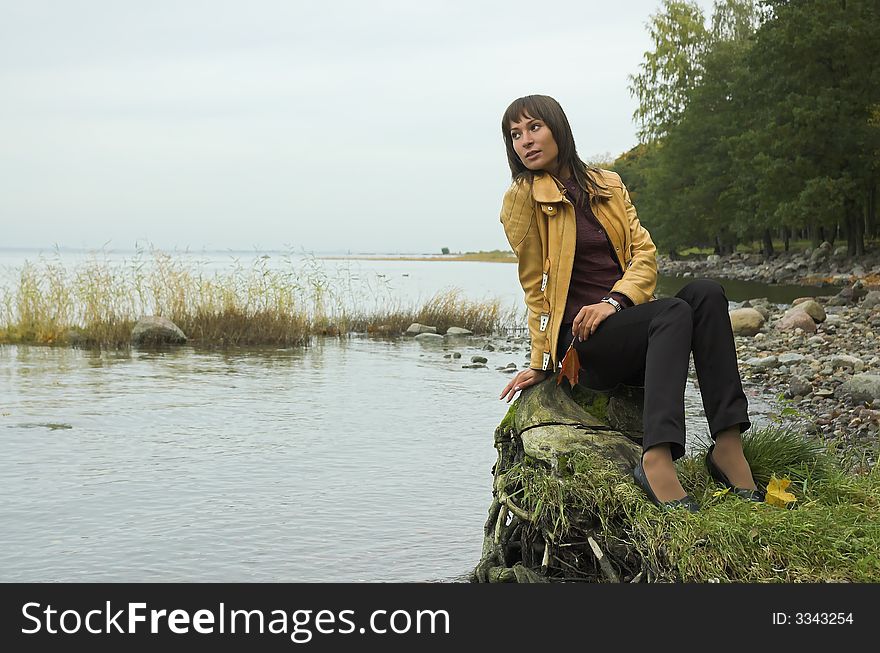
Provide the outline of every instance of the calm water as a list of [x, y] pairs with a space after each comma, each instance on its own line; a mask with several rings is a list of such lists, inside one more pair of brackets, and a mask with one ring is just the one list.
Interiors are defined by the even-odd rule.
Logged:
[[[462, 579], [479, 559], [483, 525], [491, 495], [492, 433], [508, 407], [496, 398], [510, 377], [494, 367], [524, 361], [525, 351], [483, 351], [484, 339], [473, 339], [453, 348], [463, 354], [461, 362], [443, 358], [444, 349], [423, 346], [411, 340], [384, 341], [357, 337], [344, 341], [319, 339], [309, 349], [206, 351], [185, 347], [164, 353], [130, 352], [109, 353], [46, 347], [0, 346], [0, 431], [5, 455], [0, 460], [0, 581], [421, 581]], [[491, 295], [522, 300], [512, 265], [368, 261], [359, 269], [387, 275], [410, 297], [434, 292], [450, 280], [473, 296]], [[690, 383], [685, 397], [690, 441], [707, 433], [699, 396]], [[772, 409], [758, 388], [748, 388], [754, 423], [761, 424]], [[488, 357], [489, 370], [464, 370], [460, 366], [476, 353]]]
[[[442, 356], [444, 350], [424, 347], [409, 339], [396, 342], [355, 339], [347, 341], [325, 340], [306, 350], [257, 350], [221, 353], [182, 348], [172, 352], [111, 354], [56, 348], [1, 346], [0, 356], [0, 430], [4, 451], [0, 470], [0, 581], [411, 581], [460, 579], [479, 559], [482, 529], [491, 494], [492, 435], [507, 406], [496, 398], [509, 377], [491, 366], [523, 361], [524, 353], [483, 352], [475, 346], [458, 348], [466, 358], [478, 352], [489, 357], [490, 369], [468, 370]], [[689, 385], [686, 401], [691, 440], [707, 432], [698, 394]], [[769, 406], [750, 389], [753, 416], [759, 422]]]

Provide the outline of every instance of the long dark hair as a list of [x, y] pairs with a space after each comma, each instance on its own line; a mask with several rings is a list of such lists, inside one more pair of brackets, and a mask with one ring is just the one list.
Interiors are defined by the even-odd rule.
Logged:
[[586, 193], [594, 196], [598, 190], [596, 183], [587, 173], [587, 169], [598, 173], [598, 169], [587, 165], [578, 156], [574, 139], [569, 122], [561, 106], [554, 98], [544, 95], [529, 95], [514, 100], [505, 111], [502, 120], [501, 127], [513, 180], [525, 179], [531, 182], [535, 173], [526, 167], [515, 152], [510, 127], [511, 123], [520, 121], [524, 117], [542, 120], [549, 128], [559, 149], [558, 160], [561, 169], [567, 166], [571, 171], [578, 186]]

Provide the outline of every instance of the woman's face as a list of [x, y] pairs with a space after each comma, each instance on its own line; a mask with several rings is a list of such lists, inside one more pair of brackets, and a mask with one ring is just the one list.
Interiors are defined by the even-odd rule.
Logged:
[[544, 121], [523, 114], [518, 122], [512, 122], [509, 128], [514, 150], [527, 169], [535, 171], [544, 170], [557, 175], [559, 166], [558, 159], [559, 149], [551, 131]]

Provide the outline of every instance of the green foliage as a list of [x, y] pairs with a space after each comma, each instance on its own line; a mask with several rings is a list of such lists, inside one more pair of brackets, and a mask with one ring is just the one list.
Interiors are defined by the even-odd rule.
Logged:
[[[637, 208], [662, 251], [709, 243], [724, 252], [733, 251], [739, 242], [758, 239], [783, 227], [814, 232], [820, 227], [845, 230], [851, 255], [863, 252], [866, 217], [877, 208], [874, 198], [880, 174], [880, 48], [880, 5], [872, 0], [763, 0], [757, 8], [750, 0], [717, 1], [710, 28], [698, 38], [700, 14], [694, 6], [667, 0], [649, 28], [656, 48], [645, 55], [640, 74], [633, 78], [633, 93], [640, 97], [638, 114], [645, 143], [617, 160], [614, 165], [628, 183], [631, 175], [639, 189]], [[695, 45], [672, 54], [673, 45], [687, 41]]]
[[655, 50], [646, 53], [638, 74], [630, 76], [630, 92], [640, 100], [634, 118], [640, 123], [640, 137], [649, 140], [664, 136], [677, 122], [685, 106], [687, 94], [698, 81], [701, 74], [701, 59], [709, 38], [702, 10], [696, 3], [680, 0], [664, 0], [661, 11], [653, 15], [648, 27]]
[[444, 247], [440, 250], [443, 255], [447, 255], [451, 252], [450, 251], [448, 247]]

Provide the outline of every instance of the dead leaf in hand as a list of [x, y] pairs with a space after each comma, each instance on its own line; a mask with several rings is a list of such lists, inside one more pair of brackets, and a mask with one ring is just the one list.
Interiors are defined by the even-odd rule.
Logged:
[[778, 479], [773, 475], [767, 487], [765, 502], [771, 505], [785, 508], [791, 503], [795, 502], [797, 499], [795, 495], [786, 491], [791, 482], [789, 478]]
[[562, 361], [562, 367], [557, 379], [557, 386], [561, 383], [562, 377], [567, 378], [572, 388], [577, 384], [580, 365], [578, 352], [571, 346], [566, 353]]

